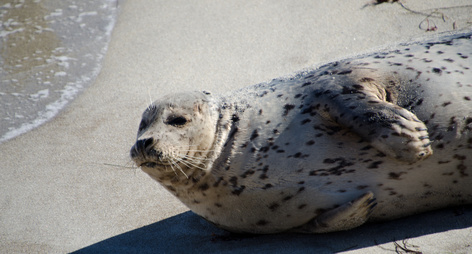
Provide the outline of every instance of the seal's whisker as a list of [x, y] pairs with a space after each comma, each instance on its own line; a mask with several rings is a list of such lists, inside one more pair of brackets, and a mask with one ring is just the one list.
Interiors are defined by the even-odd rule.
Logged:
[[189, 168], [193, 167], [198, 168], [204, 170], [204, 169], [191, 163], [187, 161], [181, 160], [182, 161], [178, 161], [183, 164], [187, 167]]
[[205, 161], [209, 160], [205, 157], [199, 157], [187, 155], [179, 155], [179, 158], [181, 158], [192, 162], [198, 164], [196, 165], [200, 164], [204, 165], [205, 163]]
[[178, 163], [176, 163], [172, 158], [171, 163], [175, 165], [183, 175], [186, 175], [184, 176], [188, 179], [189, 177], [188, 176], [183, 170]]
[[185, 165], [190, 168], [193, 167], [203, 170], [207, 170], [206, 169], [198, 165], [202, 164], [205, 165], [202, 163], [198, 163], [198, 164], [195, 162], [193, 162], [189, 160], [180, 159], [182, 160], [177, 161]]
[[191, 152], [213, 152], [216, 150], [186, 150], [184, 151]]
[[178, 160], [177, 160], [178, 162], [185, 161], [186, 161], [193, 164], [194, 165], [204, 164], [205, 163], [201, 162], [201, 158], [195, 157], [193, 157], [193, 158], [186, 155], [183, 156], [179, 155], [178, 156]]
[[165, 171], [168, 172], [169, 172], [169, 168], [168, 170], [167, 165], [164, 165]]
[[[169, 165], [176, 176], [178, 176], [177, 172], [176, 171], [172, 165], [172, 161], [170, 165], [169, 163]], [[164, 165], [166, 169], [167, 171], [167, 166], [165, 165]], [[162, 164], [162, 161], [163, 160], [159, 159], [161, 162]]]
[[150, 91], [149, 87], [148, 89], [148, 93], [150, 104], [148, 107], [148, 109], [151, 109], [153, 106], [153, 102], [154, 104]]
[[180, 156], [181, 158], [185, 158], [195, 160], [202, 161], [202, 159], [205, 160], [205, 158], [203, 157], [192, 156], [188, 155], [183, 155], [185, 156]]
[[[181, 148], [194, 147], [198, 147], [201, 145], [176, 145], [175, 147]], [[207, 151], [206, 149], [205, 151]]]

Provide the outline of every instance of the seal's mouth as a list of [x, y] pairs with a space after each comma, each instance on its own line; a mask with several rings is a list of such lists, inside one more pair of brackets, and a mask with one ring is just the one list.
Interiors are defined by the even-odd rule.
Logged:
[[141, 163], [137, 166], [142, 167], [144, 167], [153, 168], [157, 166], [158, 166], [158, 164], [154, 162], [143, 162], [145, 163]]

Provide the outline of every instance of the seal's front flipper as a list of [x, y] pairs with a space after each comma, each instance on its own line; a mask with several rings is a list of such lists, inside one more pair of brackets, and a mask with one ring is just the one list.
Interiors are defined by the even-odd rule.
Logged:
[[375, 80], [366, 78], [357, 80], [351, 77], [337, 77], [331, 81], [329, 77], [319, 81], [326, 84], [323, 88], [315, 91], [315, 96], [323, 116], [330, 120], [350, 129], [383, 153], [389, 156], [405, 162], [412, 163], [422, 160], [430, 156], [433, 152], [431, 146], [426, 125], [414, 114], [406, 109], [396, 105], [396, 101], [385, 87]]
[[372, 192], [367, 192], [358, 198], [331, 210], [328, 210], [302, 226], [291, 230], [291, 232], [302, 233], [324, 233], [352, 229], [365, 223], [368, 219], [375, 206], [377, 205], [376, 201]]

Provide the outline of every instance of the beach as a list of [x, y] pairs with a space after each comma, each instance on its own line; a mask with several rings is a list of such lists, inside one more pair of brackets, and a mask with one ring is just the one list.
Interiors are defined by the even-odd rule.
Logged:
[[404, 1], [406, 9], [396, 2], [373, 5], [367, 0], [343, 1], [203, 1], [121, 1], [117, 2], [119, 13], [100, 72], [94, 82], [53, 119], [37, 128], [0, 144], [0, 229], [0, 249], [6, 253], [60, 253], [76, 251], [80, 253], [181, 253], [185, 252], [230, 253], [254, 252], [271, 253], [329, 253], [336, 252], [359, 253], [389, 253], [402, 248], [427, 253], [472, 253], [472, 207], [452, 208], [388, 222], [369, 224], [350, 231], [317, 235], [284, 234], [257, 236], [235, 236], [217, 228], [189, 211], [182, 203], [133, 164], [128, 153], [135, 140], [142, 113], [152, 101], [166, 94], [179, 91], [204, 90], [219, 93], [267, 81], [338, 59], [389, 48], [398, 43], [436, 37], [438, 33], [472, 28], [471, 0], [443, 1], [430, 0]]

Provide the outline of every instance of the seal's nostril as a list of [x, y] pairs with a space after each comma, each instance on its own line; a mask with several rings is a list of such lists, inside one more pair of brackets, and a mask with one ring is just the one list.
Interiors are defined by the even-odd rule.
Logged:
[[140, 140], [137, 142], [142, 141], [144, 142], [144, 148], [146, 149], [153, 145], [153, 138], [149, 138], [144, 140]]
[[137, 140], [135, 144], [131, 149], [130, 152], [130, 156], [133, 158], [138, 156], [138, 154], [143, 153], [147, 150], [151, 148], [154, 142], [153, 138], [149, 138], [145, 139]]
[[153, 138], [149, 138], [145, 139], [137, 140], [136, 144], [135, 145], [138, 151], [144, 151], [153, 145]]

